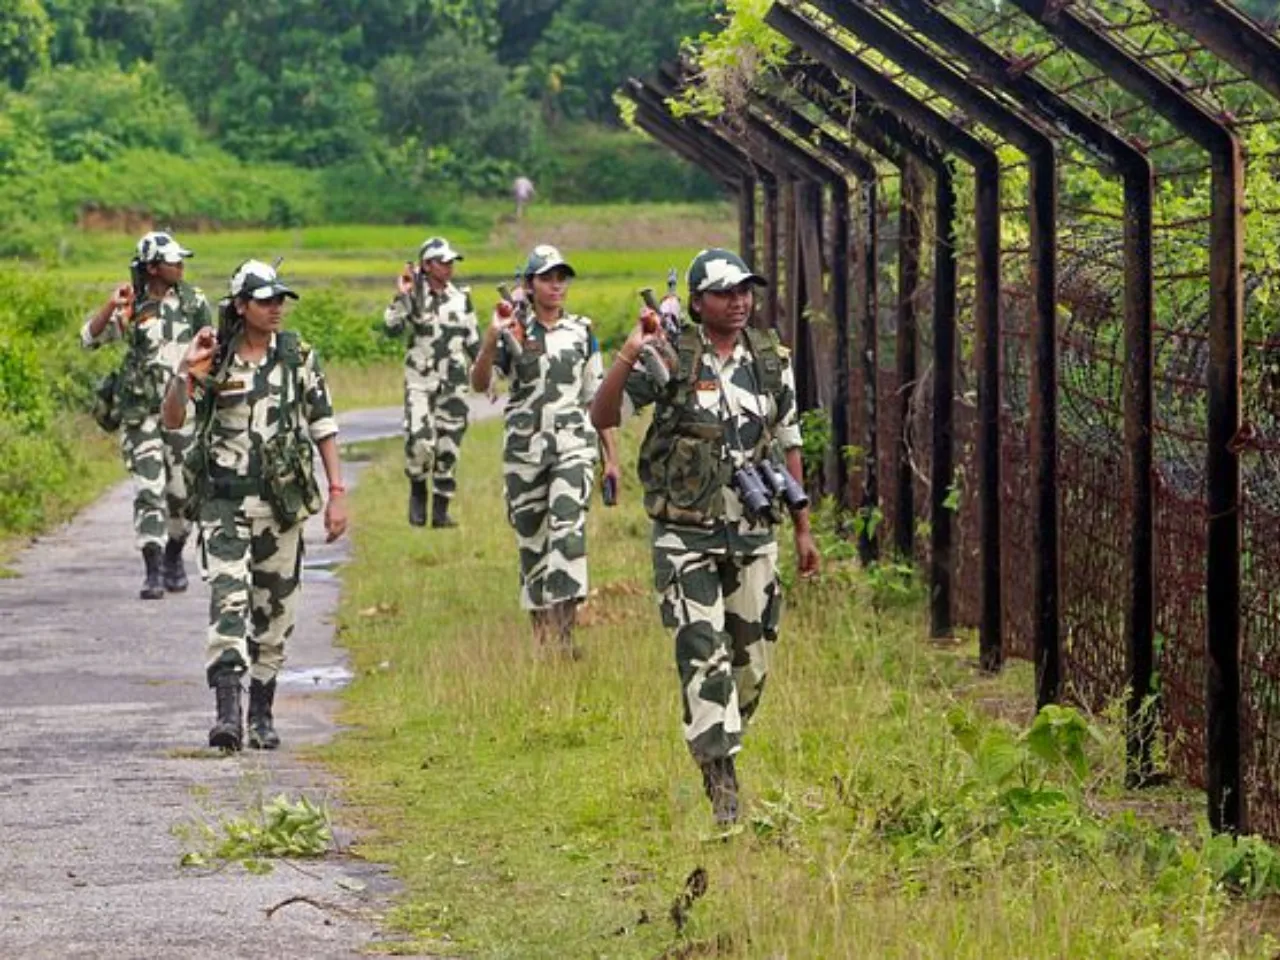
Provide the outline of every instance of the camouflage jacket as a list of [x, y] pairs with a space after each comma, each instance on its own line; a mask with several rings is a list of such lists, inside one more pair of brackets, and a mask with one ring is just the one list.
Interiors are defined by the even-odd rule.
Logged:
[[[289, 366], [283, 362], [274, 335], [265, 356], [258, 362], [245, 362], [236, 354], [216, 381], [198, 386], [193, 397], [198, 422], [202, 424], [211, 401], [214, 406], [208, 441], [209, 474], [214, 483], [254, 479], [262, 476], [261, 446], [276, 435], [287, 418], [315, 443], [337, 434], [338, 428], [329, 391], [317, 354], [305, 341], [298, 344], [301, 362], [288, 383]], [[259, 495], [245, 495], [243, 508], [248, 516], [270, 516], [271, 508]], [[286, 394], [292, 407], [290, 419], [281, 407]]]
[[391, 335], [399, 334], [407, 325], [409, 333], [405, 362], [407, 369], [428, 377], [437, 376], [449, 382], [465, 382], [471, 365], [480, 351], [480, 338], [469, 289], [450, 284], [439, 295], [424, 286], [424, 303], [421, 311], [415, 310], [411, 295], [398, 294], [384, 312], [384, 328]]
[[566, 313], [550, 328], [535, 320], [528, 322], [522, 355], [514, 361], [500, 341], [495, 367], [511, 383], [506, 405], [504, 457], [511, 462], [542, 463], [585, 448], [594, 452], [598, 437], [586, 412], [603, 377], [603, 367], [590, 318]]
[[90, 332], [91, 319], [86, 321], [81, 330], [81, 344], [90, 350], [119, 339], [128, 343], [120, 383], [120, 405], [123, 421], [127, 424], [138, 424], [145, 416], [158, 415], [166, 386], [195, 332], [213, 323], [213, 314], [205, 295], [198, 289], [184, 283], [169, 290], [159, 304], [158, 310], [138, 322], [127, 320], [122, 310], [116, 309], [96, 338]]
[[[745, 334], [740, 335], [730, 356], [721, 360], [700, 327], [690, 326], [700, 346], [696, 372], [691, 370], [692, 390], [679, 391], [677, 374], [665, 389], [659, 387], [638, 361], [626, 381], [626, 407], [636, 411], [652, 404], [668, 408], [655, 411], [655, 419], [664, 414], [680, 414], [670, 406], [683, 391], [699, 419], [722, 423], [721, 438], [690, 441], [702, 444], [706, 463], [726, 462], [725, 476], [752, 459], [752, 452], [767, 447], [783, 452], [801, 446], [793, 373], [788, 352], [780, 345], [774, 348], [782, 362], [780, 389], [774, 395], [762, 389], [757, 374], [756, 363]], [[771, 547], [775, 539], [772, 526], [747, 520], [736, 492], [726, 482], [722, 496], [715, 497], [722, 518], [715, 524], [683, 524], [655, 518], [654, 538], [677, 536], [687, 549], [698, 551], [724, 551], [747, 554]]]

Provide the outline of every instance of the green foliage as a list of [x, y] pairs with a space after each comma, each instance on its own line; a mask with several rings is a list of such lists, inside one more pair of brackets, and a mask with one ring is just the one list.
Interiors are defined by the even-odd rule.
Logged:
[[124, 68], [153, 58], [157, 40], [161, 34], [164, 16], [173, 6], [172, 0], [43, 0], [53, 27], [50, 53], [52, 62], [82, 64], [92, 61], [114, 61]]
[[554, 136], [554, 146], [548, 145], [537, 150], [536, 173], [541, 192], [557, 202], [576, 203], [659, 201], [675, 196], [697, 200], [714, 199], [721, 191], [709, 176], [679, 159], [670, 152], [647, 138], [628, 132], [606, 130], [584, 124], [561, 129]]
[[400, 142], [409, 137], [429, 145], [447, 144], [455, 151], [469, 157], [490, 157], [511, 161], [527, 161], [535, 132], [536, 109], [512, 90], [510, 73], [484, 45], [466, 42], [456, 34], [447, 33], [432, 37], [416, 56], [398, 55], [382, 60], [372, 74], [382, 128]]
[[540, 38], [530, 51], [526, 80], [528, 94], [541, 100], [550, 117], [606, 123], [613, 121], [612, 92], [626, 77], [643, 74], [675, 56], [686, 37], [694, 36], [711, 27], [711, 16], [721, 5], [705, 0], [568, 0], [559, 4]]
[[44, 137], [48, 140], [55, 160], [66, 163], [87, 159], [109, 160], [127, 148], [153, 148], [170, 154], [187, 155], [194, 149], [199, 135], [194, 120], [184, 102], [167, 89], [152, 66], [143, 64], [127, 72], [111, 67], [60, 66], [33, 78], [25, 91], [41, 119]]
[[47, 65], [53, 29], [47, 13], [39, 0], [0, 0], [0, 75], [12, 88], [20, 89], [32, 74]]
[[802, 436], [802, 460], [806, 482], [810, 482], [822, 472], [826, 457], [832, 442], [832, 425], [829, 413], [823, 408], [813, 408], [800, 414], [800, 424]]
[[346, 296], [334, 289], [306, 290], [288, 317], [288, 325], [299, 332], [306, 341], [316, 348], [323, 362], [341, 361], [364, 363], [401, 356], [404, 348], [398, 340], [380, 335], [381, 317], [357, 312]]
[[261, 874], [272, 871], [270, 859], [322, 857], [327, 853], [333, 841], [331, 825], [327, 805], [315, 803], [304, 796], [293, 802], [284, 794], [280, 794], [251, 815], [233, 819], [225, 819], [216, 825], [205, 822], [198, 823], [194, 832], [201, 843], [200, 848], [185, 852], [180, 859], [181, 866], [204, 866], [214, 863], [223, 864], [238, 863], [248, 872]]
[[83, 302], [59, 289], [54, 278], [0, 266], [0, 533], [31, 532], [40, 529], [63, 508], [63, 498], [88, 470], [85, 440], [76, 433], [83, 425], [70, 414], [74, 409], [87, 407], [92, 386], [111, 361], [79, 349], [77, 333]]

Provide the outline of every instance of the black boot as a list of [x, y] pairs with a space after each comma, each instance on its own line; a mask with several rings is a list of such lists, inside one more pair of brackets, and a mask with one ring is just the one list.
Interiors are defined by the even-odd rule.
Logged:
[[411, 480], [411, 490], [409, 504], [409, 523], [414, 526], [425, 526], [427, 515], [427, 488], [425, 480]]
[[161, 599], [166, 595], [162, 579], [162, 548], [157, 544], [146, 544], [142, 551], [146, 571], [144, 583], [140, 591], [140, 597], [145, 600], [152, 600]]
[[253, 679], [250, 684], [248, 714], [248, 746], [255, 749], [274, 750], [280, 745], [280, 739], [273, 726], [273, 703], [276, 686], [275, 678], [266, 683]]
[[185, 545], [185, 538], [169, 538], [165, 548], [163, 562], [163, 584], [165, 589], [170, 592], [184, 592], [188, 587], [188, 581], [183, 556], [183, 552]]
[[436, 528], [452, 528], [457, 526], [457, 522], [448, 515], [450, 498], [437, 492], [434, 496], [432, 503], [432, 516], [431, 527]]
[[242, 693], [239, 673], [234, 670], [224, 670], [215, 677], [214, 685], [217, 709], [216, 722], [209, 734], [209, 746], [237, 752], [242, 748], [243, 733], [241, 703]]
[[738, 785], [733, 757], [724, 757], [704, 762], [701, 766], [705, 791], [711, 803], [713, 814], [718, 825], [727, 826], [737, 822], [738, 818]]

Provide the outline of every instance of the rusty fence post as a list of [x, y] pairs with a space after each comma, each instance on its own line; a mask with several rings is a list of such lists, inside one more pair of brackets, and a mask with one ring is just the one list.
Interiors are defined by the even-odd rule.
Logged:
[[978, 424], [982, 608], [979, 634], [981, 667], [988, 671], [999, 671], [1003, 662], [1003, 628], [1001, 594], [1000, 487], [1000, 387], [999, 350], [1001, 266], [1000, 259], [1000, 170], [995, 152], [972, 135], [915, 98], [827, 35], [826, 28], [809, 20], [783, 4], [775, 3], [766, 16], [766, 22], [807, 54], [876, 99], [884, 108], [897, 114], [922, 133], [972, 165], [975, 176], [975, 351], [979, 364]]
[[1241, 537], [1239, 457], [1232, 444], [1241, 426], [1240, 360], [1243, 304], [1241, 273], [1243, 254], [1243, 163], [1239, 141], [1222, 120], [1071, 10], [1049, 0], [1011, 0], [1019, 8], [1076, 53], [1093, 63], [1120, 85], [1156, 110], [1209, 154], [1211, 162], [1209, 369], [1208, 373], [1207, 484], [1208, 515], [1206, 596], [1207, 612], [1206, 742], [1209, 819], [1213, 829], [1235, 832], [1248, 828], [1241, 771], [1240, 661]]

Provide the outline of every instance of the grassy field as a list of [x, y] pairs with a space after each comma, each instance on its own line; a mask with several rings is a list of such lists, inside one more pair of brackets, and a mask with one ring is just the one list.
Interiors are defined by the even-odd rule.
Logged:
[[[182, 234], [178, 238], [197, 253], [189, 265], [188, 278], [214, 298], [221, 295], [235, 264], [248, 257], [285, 257], [280, 270], [302, 290], [321, 289], [339, 294], [351, 312], [375, 317], [393, 295], [397, 274], [425, 237], [440, 232], [467, 256], [458, 270], [459, 281], [473, 285], [478, 309], [486, 316], [496, 298], [493, 285], [510, 279], [532, 246], [542, 241], [558, 244], [580, 273], [570, 296], [570, 308], [597, 320], [603, 342], [612, 343], [638, 308], [637, 290], [647, 285], [661, 290], [670, 267], [683, 271], [700, 246], [735, 243], [733, 212], [727, 205], [532, 206], [524, 220], [518, 223], [493, 203], [477, 203], [459, 214], [466, 226], [356, 226]], [[67, 238], [65, 259], [55, 267], [61, 281], [81, 290], [109, 293], [111, 286], [126, 279], [126, 265], [137, 237], [107, 233], [80, 233]]]
[[[344, 699], [345, 734], [323, 754], [344, 783], [342, 815], [361, 831], [360, 855], [390, 863], [406, 889], [391, 923], [410, 937], [404, 948], [448, 956], [533, 958], [850, 957], [1271, 957], [1277, 950], [1261, 908], [1231, 896], [1276, 862], [1269, 849], [1207, 839], [1194, 813], [1203, 802], [1160, 790], [1136, 796], [1120, 790], [1123, 743], [1113, 726], [1063, 711], [1031, 723], [1029, 669], [1019, 664], [993, 680], [975, 672], [973, 644], [938, 650], [926, 644], [921, 592], [891, 575], [859, 573], [837, 558], [847, 550], [819, 524], [828, 563], [820, 583], [791, 584], [772, 679], [740, 764], [748, 813], [741, 831], [715, 835], [697, 773], [681, 741], [675, 666], [651, 596], [646, 523], [630, 483], [617, 510], [593, 509], [589, 536], [593, 589], [581, 633], [586, 659], [572, 663], [538, 657], [516, 599], [516, 556], [501, 502], [497, 423], [475, 426], [463, 450], [458, 532], [416, 531], [402, 522], [405, 488], [395, 444], [385, 444], [355, 493], [354, 556], [346, 570], [339, 630], [358, 677]], [[626, 462], [634, 463], [634, 430], [626, 438]]]

